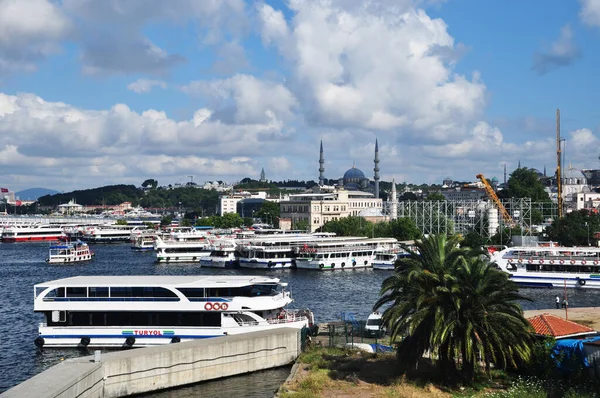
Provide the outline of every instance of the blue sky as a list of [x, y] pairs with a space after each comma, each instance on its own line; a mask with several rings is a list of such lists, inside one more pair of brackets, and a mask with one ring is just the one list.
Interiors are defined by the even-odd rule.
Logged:
[[354, 163], [369, 177], [372, 173], [375, 138], [379, 141], [382, 179], [401, 182], [438, 183], [445, 177], [474, 181], [476, 173], [501, 177], [504, 163], [510, 172], [520, 162], [527, 167], [555, 169], [555, 110], [560, 107], [567, 160], [575, 168], [598, 168], [600, 150], [595, 96], [600, 85], [593, 77], [600, 58], [600, 0], [534, 2], [471, 0], [291, 0], [287, 1], [101, 0], [0, 0], [0, 185], [16, 190], [41, 186], [64, 191], [123, 183], [139, 184], [147, 178], [157, 178], [160, 184], [183, 182], [193, 175], [196, 182], [223, 180], [233, 182], [245, 177], [257, 178], [263, 166], [269, 179], [317, 180], [319, 141], [324, 140], [327, 178], [338, 178]]

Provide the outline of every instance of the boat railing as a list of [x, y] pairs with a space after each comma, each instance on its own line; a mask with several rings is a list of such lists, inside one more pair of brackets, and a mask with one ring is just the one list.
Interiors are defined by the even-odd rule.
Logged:
[[292, 313], [285, 313], [279, 317], [275, 319], [269, 319], [266, 321], [270, 324], [282, 324], [295, 322], [306, 321], [309, 319], [307, 317], [303, 315], [299, 315]]

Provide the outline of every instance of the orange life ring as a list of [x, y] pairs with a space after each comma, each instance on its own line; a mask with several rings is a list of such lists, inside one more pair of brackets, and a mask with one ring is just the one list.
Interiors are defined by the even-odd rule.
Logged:
[[209, 311], [213, 309], [213, 307], [212, 303], [208, 302], [207, 302], [204, 307], [205, 309], [205, 310]]
[[541, 258], [539, 261], [540, 264], [543, 264], [544, 262], [543, 258], [542, 260]]
[[549, 260], [550, 265], [551, 264], [554, 264], [554, 260]]
[[523, 261], [522, 257], [521, 259], [520, 257], [518, 260], [519, 263], [522, 263]]
[[559, 262], [560, 264], [564, 264], [564, 260], [562, 258]]
[[528, 261], [529, 264], [532, 264], [533, 263], [533, 259], [531, 257]]
[[571, 260], [570, 262], [571, 264], [575, 264], [575, 260]]
[[221, 304], [219, 303], [214, 303], [213, 306], [213, 310], [216, 310], [217, 311], [221, 309]]
[[598, 264], [598, 260], [594, 260], [593, 262], [595, 266], [596, 265]]
[[226, 303], [222, 303], [221, 306], [221, 310], [227, 310], [228, 308], [228, 304]]
[[586, 264], [586, 260], [582, 260], [581, 262], [584, 266]]

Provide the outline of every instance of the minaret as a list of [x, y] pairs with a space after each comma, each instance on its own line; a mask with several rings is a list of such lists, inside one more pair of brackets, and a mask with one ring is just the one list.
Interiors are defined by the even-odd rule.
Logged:
[[392, 183], [391, 197], [392, 201], [391, 206], [391, 220], [396, 220], [397, 218], [397, 206], [398, 206], [396, 189], [395, 178], [393, 178]]
[[374, 163], [374, 171], [375, 191], [375, 198], [379, 198], [379, 182], [380, 178], [379, 173], [380, 169], [379, 168], [379, 159], [378, 146], [378, 142], [376, 138], [375, 152]]
[[519, 159], [518, 164], [518, 169], [522, 168], [521, 167], [521, 163]]
[[319, 165], [320, 163], [319, 172], [319, 185], [322, 186], [324, 185], [324, 179], [325, 181], [324, 173], [325, 169], [324, 168], [325, 159], [324, 161], [323, 146], [322, 141], [321, 139], [320, 148], [320, 154]]
[[544, 169], [543, 176], [546, 177], [547, 177], [546, 170], [546, 165], [544, 165]]
[[260, 182], [264, 182], [266, 181], [265, 170], [264, 172], [264, 167], [263, 167], [260, 174]]
[[506, 187], [507, 182], [507, 178], [506, 163], [504, 165], [504, 184]]

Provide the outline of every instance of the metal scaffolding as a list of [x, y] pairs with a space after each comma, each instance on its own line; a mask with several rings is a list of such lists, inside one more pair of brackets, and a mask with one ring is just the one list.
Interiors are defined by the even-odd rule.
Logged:
[[[449, 201], [402, 201], [398, 203], [398, 217], [406, 217], [412, 219], [423, 234], [455, 233], [466, 234], [470, 232], [474, 232], [485, 238], [490, 238], [500, 231], [509, 227], [499, 215], [498, 209], [492, 201], [480, 200], [459, 200]], [[502, 204], [515, 222], [515, 228], [521, 228], [522, 235], [530, 236], [532, 232], [532, 204], [530, 199], [503, 199]]]

